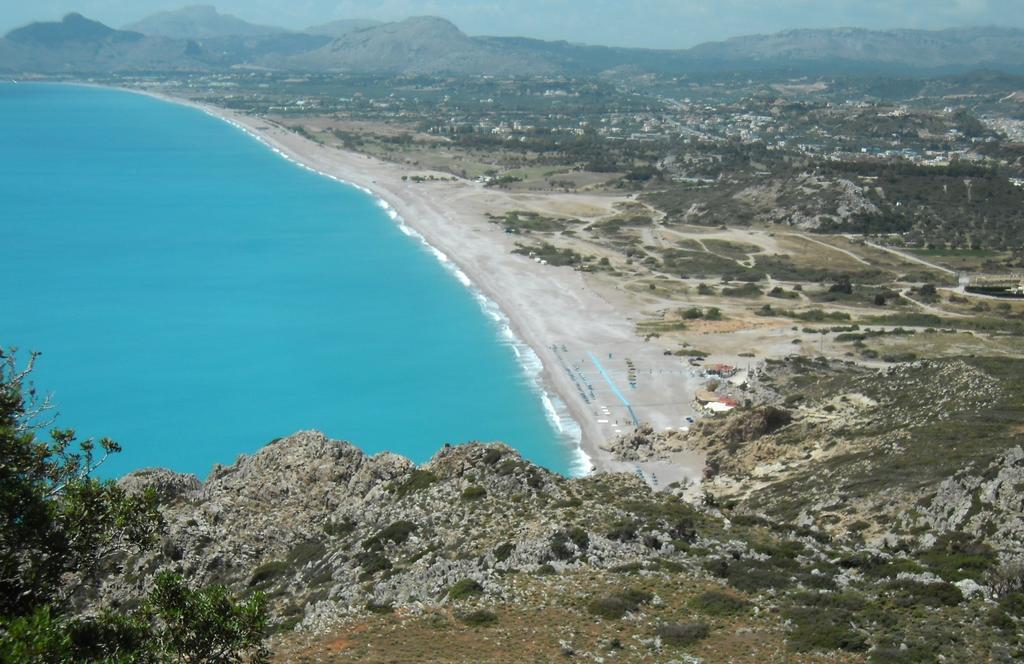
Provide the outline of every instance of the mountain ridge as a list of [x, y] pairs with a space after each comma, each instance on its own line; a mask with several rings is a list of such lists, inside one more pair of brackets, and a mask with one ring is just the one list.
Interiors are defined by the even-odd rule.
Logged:
[[[682, 51], [584, 45], [519, 37], [469, 36], [445, 18], [422, 16], [384, 24], [358, 20], [338, 21], [298, 32], [248, 23], [204, 5], [155, 15], [129, 26], [134, 30], [117, 30], [72, 13], [59, 22], [35, 23], [11, 31], [2, 41], [0, 69], [8, 71], [116, 71], [149, 68], [215, 70], [235, 66], [259, 66], [277, 70], [361, 73], [525, 76], [536, 75], [596, 75], [614, 71], [674, 75], [736, 71], [937, 74], [984, 68], [1013, 73], [1024, 72], [1024, 29], [997, 27], [953, 28], [939, 31], [905, 30], [878, 31], [859, 28], [802, 29], [709, 42]], [[102, 49], [103, 53], [77, 52], [68, 45], [86, 42], [109, 44], [135, 43], [145, 48]]]
[[192, 42], [147, 36], [137, 32], [115, 29], [71, 12], [58, 22], [35, 23], [10, 31], [0, 42], [0, 70], [57, 73], [111, 71], [138, 69], [162, 69], [166, 70], [199, 69], [205, 66], [197, 57]]
[[232, 15], [222, 14], [212, 5], [192, 5], [181, 9], [154, 13], [138, 21], [126, 25], [123, 29], [148, 35], [166, 37], [174, 39], [198, 39], [216, 37], [255, 37], [290, 32], [283, 28], [254, 24]]
[[302, 31], [308, 34], [320, 35], [337, 38], [347, 34], [382, 25], [382, 22], [368, 19], [341, 19], [309, 26]]

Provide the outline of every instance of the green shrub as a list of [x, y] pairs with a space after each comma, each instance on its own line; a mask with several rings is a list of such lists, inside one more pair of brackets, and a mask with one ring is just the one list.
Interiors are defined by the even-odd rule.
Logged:
[[546, 576], [557, 575], [557, 570], [551, 565], [546, 563], [541, 565], [536, 569], [535, 573], [539, 576]]
[[802, 652], [818, 650], [842, 650], [852, 652], [861, 652], [867, 650], [868, 645], [864, 636], [849, 626], [850, 614], [844, 611], [814, 607], [800, 607], [784, 612], [785, 617], [793, 621], [794, 626], [788, 640], [791, 648]]
[[794, 559], [805, 552], [805, 546], [797, 540], [781, 540], [779, 541], [762, 541], [756, 542], [751, 546], [756, 552], [774, 557]]
[[432, 472], [418, 469], [412, 471], [409, 478], [397, 488], [396, 493], [397, 497], [401, 499], [412, 493], [425, 489], [438, 481], [438, 477]]
[[694, 307], [693, 307], [681, 312], [681, 317], [685, 320], [693, 320], [702, 318], [705, 315], [701, 309]]
[[516, 471], [526, 467], [526, 464], [520, 460], [514, 459], [506, 459], [499, 464], [497, 468], [497, 475], [504, 476], [513, 475]]
[[870, 564], [860, 567], [866, 578], [872, 579], [895, 578], [901, 573], [919, 573], [923, 571], [922, 567], [914, 561], [909, 559], [894, 559], [887, 561], [882, 561], [874, 564]]
[[326, 552], [326, 548], [325, 544], [317, 540], [309, 540], [298, 544], [290, 550], [287, 559], [289, 565], [296, 568], [300, 568], [310, 562], [323, 556]]
[[909, 352], [891, 353], [887, 353], [882, 356], [883, 361], [890, 363], [897, 363], [912, 362], [917, 360], [917, 356], [914, 352]]
[[1016, 627], [1016, 623], [1008, 613], [998, 606], [991, 609], [986, 620], [986, 624], [1000, 631], [1007, 632], [1013, 631]]
[[347, 518], [341, 521], [328, 521], [324, 528], [324, 533], [331, 537], [344, 537], [349, 535], [354, 532], [357, 526], [356, 522]]
[[731, 586], [743, 592], [754, 593], [771, 588], [787, 588], [793, 584], [792, 578], [793, 572], [789, 570], [784, 570], [768, 561], [764, 562], [747, 560], [729, 561], [722, 559], [715, 559], [705, 563], [705, 568], [713, 574], [726, 579]]
[[494, 549], [494, 554], [496, 561], [503, 562], [509, 558], [516, 547], [511, 543], [506, 542]]
[[979, 578], [989, 571], [997, 561], [995, 553], [990, 546], [964, 533], [954, 532], [941, 535], [930, 549], [919, 556], [920, 560], [945, 580], [953, 582], [968, 578]]
[[356, 554], [355, 559], [357, 563], [363, 571], [360, 577], [360, 581], [365, 581], [371, 578], [378, 572], [387, 570], [392, 568], [392, 564], [389, 559], [377, 551], [366, 551]]
[[708, 625], [704, 623], [695, 622], [693, 623], [669, 623], [659, 626], [656, 633], [661, 639], [664, 644], [676, 647], [685, 647], [704, 639], [710, 634], [710, 629]]
[[461, 496], [463, 501], [475, 501], [483, 499], [487, 495], [487, 491], [483, 487], [477, 486], [470, 486], [463, 491]]
[[472, 579], [463, 579], [450, 586], [445, 594], [452, 600], [460, 600], [483, 594], [483, 587], [476, 581]]
[[751, 514], [737, 514], [729, 516], [731, 523], [736, 526], [751, 527], [760, 526], [765, 527], [769, 525], [769, 523], [765, 518]]
[[768, 292], [768, 296], [772, 297], [781, 298], [797, 299], [799, 297], [798, 293], [790, 291], [785, 291], [781, 286], [775, 286]]
[[418, 526], [410, 521], [396, 521], [383, 529], [373, 536], [363, 541], [362, 546], [364, 550], [383, 550], [387, 543], [389, 542], [399, 545], [407, 541], [411, 534], [417, 530]]
[[724, 287], [721, 292], [722, 296], [736, 297], [758, 297], [763, 295], [763, 291], [753, 283], [747, 283], [735, 288]]
[[592, 600], [588, 605], [588, 610], [591, 614], [608, 619], [620, 619], [625, 616], [629, 609], [625, 601], [616, 596], [608, 596]]
[[[584, 529], [576, 527], [560, 530], [553, 534], [550, 544], [550, 549], [557, 560], [570, 560], [577, 556], [577, 552], [584, 552], [588, 550], [590, 542], [588, 533]], [[570, 542], [574, 545], [570, 547]]]
[[672, 539], [681, 539], [691, 541], [695, 538], [698, 515], [692, 507], [675, 496], [670, 496], [662, 500], [648, 501], [631, 501], [624, 503], [622, 507], [639, 518], [647, 528], [652, 529], [667, 530]]
[[[267, 631], [266, 596], [258, 590], [240, 603], [223, 584], [196, 589], [168, 570], [156, 574], [147, 596], [86, 617], [77, 612], [66, 596], [68, 576], [94, 581], [110, 573], [112, 581], [136, 585], [138, 579], [107, 564], [111, 552], [122, 551], [128, 556], [155, 546], [166, 524], [159, 510], [160, 497], [154, 488], [128, 493], [114, 481], [94, 479], [93, 472], [122, 447], [110, 439], [79, 441], [72, 429], [51, 428], [45, 438], [36, 436], [51, 425], [38, 415], [49, 409], [48, 400], [36, 395], [30, 376], [39, 354], [33, 352], [22, 366], [15, 349], [0, 349], [0, 487], [3, 524], [0, 537], [0, 662], [160, 662], [263, 661], [268, 657], [263, 641]], [[279, 563], [263, 569], [255, 580], [267, 579], [280, 571]], [[168, 555], [175, 558], [175, 546]]]
[[661, 569], [667, 572], [676, 574], [684, 572], [687, 568], [685, 566], [677, 562], [663, 558], [658, 558], [656, 562]]
[[1010, 592], [1001, 597], [998, 603], [999, 608], [1016, 617], [1024, 618], [1024, 592]]
[[367, 602], [365, 606], [366, 610], [372, 613], [379, 614], [389, 614], [394, 612], [394, 604], [390, 602], [379, 602], [372, 601]]
[[609, 571], [615, 573], [635, 573], [643, 569], [643, 565], [637, 561], [616, 566], [609, 568]]
[[482, 457], [482, 462], [486, 465], [495, 465], [503, 456], [503, 452], [497, 449], [489, 448]]
[[625, 600], [631, 606], [635, 608], [642, 604], [645, 604], [649, 602], [653, 599], [653, 594], [644, 590], [631, 588], [619, 593], [619, 596]]
[[458, 615], [460, 621], [467, 625], [474, 626], [487, 626], [498, 622], [498, 617], [494, 612], [484, 609], [480, 609]]
[[922, 606], [938, 607], [943, 606], [955, 606], [963, 600], [963, 596], [960, 590], [953, 584], [944, 582], [936, 583], [923, 583], [907, 579], [902, 579], [888, 583], [886, 588], [892, 596], [895, 603], [901, 607]]
[[606, 535], [609, 539], [624, 542], [635, 540], [639, 525], [635, 520], [623, 520], [614, 523]]
[[631, 588], [615, 594], [594, 599], [588, 605], [588, 610], [591, 614], [610, 619], [620, 619], [628, 612], [636, 611], [642, 605], [650, 602], [653, 598], [653, 594], [644, 590]]
[[249, 581], [249, 586], [256, 586], [267, 582], [283, 574], [289, 568], [286, 562], [277, 560], [269, 562], [261, 565], [254, 569]]
[[708, 590], [690, 600], [689, 605], [694, 609], [713, 616], [730, 616], [746, 612], [751, 604], [746, 600], [726, 592], [715, 590]]

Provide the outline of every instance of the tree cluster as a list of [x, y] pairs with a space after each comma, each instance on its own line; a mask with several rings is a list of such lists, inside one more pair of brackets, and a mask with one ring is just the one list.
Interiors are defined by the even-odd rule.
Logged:
[[105, 608], [95, 615], [76, 615], [70, 602], [76, 591], [95, 583], [105, 558], [118, 551], [145, 549], [155, 543], [164, 525], [154, 491], [130, 495], [113, 481], [96, 479], [92, 473], [121, 448], [110, 439], [78, 441], [73, 430], [53, 428], [45, 438], [40, 431], [52, 423], [49, 400], [39, 395], [29, 379], [38, 355], [33, 353], [22, 368], [14, 351], [0, 350], [0, 662], [226, 662], [263, 661], [266, 655], [262, 642], [266, 626], [265, 599], [258, 593], [245, 602], [236, 602], [223, 586], [196, 590], [171, 570], [162, 571], [140, 607], [127, 613]]

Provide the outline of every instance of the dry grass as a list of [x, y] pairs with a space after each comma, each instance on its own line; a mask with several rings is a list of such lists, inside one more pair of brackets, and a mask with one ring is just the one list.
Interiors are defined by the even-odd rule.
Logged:
[[[861, 658], [841, 653], [822, 655], [793, 653], [785, 644], [785, 630], [776, 617], [754, 617], [751, 613], [734, 618], [718, 618], [701, 614], [686, 605], [695, 595], [713, 586], [684, 579], [678, 575], [665, 575], [654, 580], [629, 574], [597, 573], [590, 571], [542, 579], [531, 577], [518, 579], [513, 583], [522, 600], [488, 607], [500, 617], [493, 627], [469, 627], [458, 619], [459, 610], [443, 606], [417, 613], [399, 612], [392, 615], [353, 618], [338, 626], [333, 633], [315, 637], [292, 634], [276, 639], [274, 662], [488, 662], [507, 663], [567, 661], [566, 645], [580, 661], [592, 661], [592, 657], [613, 657], [617, 662], [668, 661], [686, 652], [709, 662], [763, 663], [772, 662], [858, 662]], [[617, 621], [595, 618], [585, 608], [590, 599], [628, 588], [656, 589], [661, 602], [656, 606], [645, 606], [634, 616]], [[656, 652], [649, 643], [659, 624], [690, 621], [706, 622], [712, 629], [708, 639], [682, 649], [666, 647]]]

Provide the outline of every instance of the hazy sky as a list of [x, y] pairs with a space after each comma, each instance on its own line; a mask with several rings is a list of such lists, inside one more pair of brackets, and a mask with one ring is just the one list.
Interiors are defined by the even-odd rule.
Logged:
[[[215, 3], [220, 11], [237, 15], [249, 21], [295, 28], [339, 18], [399, 19], [413, 15], [439, 15], [450, 19], [470, 35], [512, 35], [613, 45], [677, 48], [743, 34], [773, 32], [789, 28], [854, 26], [880, 29], [902, 27], [930, 29], [974, 25], [994, 25], [1024, 28], [1024, 0], [426, 0], [221, 0]], [[35, 20], [56, 18], [74, 10], [117, 27], [153, 12], [198, 3], [179, 0], [0, 0], [0, 27], [2, 31]]]

